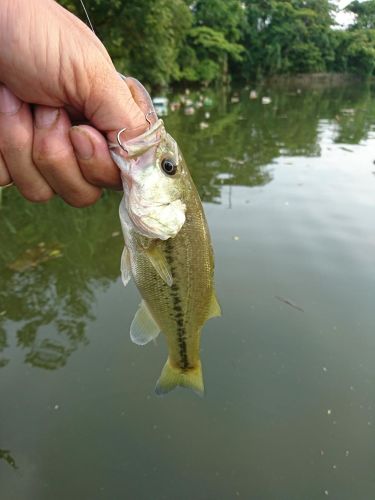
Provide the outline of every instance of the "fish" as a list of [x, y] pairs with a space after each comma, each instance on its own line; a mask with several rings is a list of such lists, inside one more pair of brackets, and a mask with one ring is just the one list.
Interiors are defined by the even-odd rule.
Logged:
[[191, 389], [201, 396], [205, 393], [200, 356], [200, 340], [202, 327], [208, 319], [222, 315], [216, 296], [214, 282], [214, 256], [209, 230], [199, 195], [177, 143], [167, 131], [162, 119], [157, 119], [147, 131], [140, 136], [127, 141], [123, 148], [112, 146], [110, 150], [113, 160], [120, 169], [124, 193], [119, 209], [119, 214], [125, 243], [121, 259], [121, 273], [124, 286], [133, 278], [142, 298], [140, 305], [130, 326], [130, 335], [133, 342], [143, 346], [157, 337], [161, 331], [165, 335], [168, 346], [168, 358], [154, 389], [157, 395], [164, 395], [179, 386]]

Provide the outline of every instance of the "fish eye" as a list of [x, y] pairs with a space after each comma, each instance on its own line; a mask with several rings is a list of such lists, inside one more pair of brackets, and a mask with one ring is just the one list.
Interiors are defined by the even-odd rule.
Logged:
[[164, 172], [168, 175], [174, 175], [177, 171], [177, 164], [170, 159], [166, 158], [162, 160], [161, 165], [162, 168]]

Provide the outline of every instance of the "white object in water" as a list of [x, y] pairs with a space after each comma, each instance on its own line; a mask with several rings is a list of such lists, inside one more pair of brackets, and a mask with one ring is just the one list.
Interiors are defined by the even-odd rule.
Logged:
[[166, 116], [168, 113], [168, 105], [169, 101], [168, 98], [164, 97], [155, 97], [152, 99], [155, 110], [158, 116]]

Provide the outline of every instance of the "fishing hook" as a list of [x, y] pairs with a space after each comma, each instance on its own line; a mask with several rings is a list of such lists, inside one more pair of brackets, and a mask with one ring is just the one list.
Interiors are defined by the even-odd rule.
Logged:
[[[124, 145], [121, 140], [121, 134], [125, 132], [125, 131], [129, 129], [127, 127], [123, 127], [117, 134], [117, 142], [119, 146], [122, 149], [128, 154], [129, 153], [127, 148]], [[149, 120], [149, 115], [155, 114], [156, 116], [156, 112], [153, 110], [151, 110], [146, 113], [145, 118], [149, 126], [149, 130], [151, 128], [152, 124], [150, 118]]]
[[122, 143], [121, 141], [121, 137], [120, 137], [122, 133], [126, 131], [127, 129], [128, 128], [124, 127], [117, 133], [117, 140], [119, 147], [125, 151], [128, 155], [128, 151]]

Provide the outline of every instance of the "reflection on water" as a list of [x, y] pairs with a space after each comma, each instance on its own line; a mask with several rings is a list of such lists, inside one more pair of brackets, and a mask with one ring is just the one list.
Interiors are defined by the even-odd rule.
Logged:
[[[119, 263], [122, 247], [118, 215], [119, 193], [106, 193], [97, 205], [80, 211], [66, 206], [57, 199], [45, 206], [34, 206], [21, 199], [13, 188], [3, 191], [0, 212], [0, 408], [0, 497], [9, 500], [42, 500], [135, 498], [139, 500], [161, 499], [198, 500], [241, 498], [293, 500], [324, 498], [365, 500], [375, 498], [375, 393], [373, 296], [375, 292], [375, 205], [374, 188], [375, 100], [372, 88], [345, 87], [328, 90], [258, 89], [259, 99], [249, 100], [249, 89], [241, 90], [239, 103], [212, 93], [215, 103], [212, 108], [200, 108], [187, 117], [181, 111], [172, 113], [164, 120], [180, 144], [203, 199], [215, 246], [217, 290], [225, 315], [206, 324], [202, 339], [202, 357], [208, 395], [201, 401], [181, 390], [159, 400], [150, 389], [165, 358], [165, 342], [141, 348], [130, 343], [128, 329], [139, 300], [133, 284], [124, 289], [120, 281]], [[271, 103], [262, 105], [261, 96], [270, 96]]]
[[[170, 115], [166, 121], [180, 145], [189, 166], [192, 170], [204, 201], [217, 201], [220, 197], [220, 185], [227, 184], [248, 186], [263, 185], [272, 180], [272, 173], [265, 167], [281, 156], [300, 156], [311, 157], [320, 155], [319, 133], [322, 123], [332, 123], [335, 128], [334, 142], [356, 144], [368, 137], [374, 122], [375, 104], [370, 88], [343, 87], [318, 91], [285, 90], [281, 89], [272, 93], [271, 104], [263, 105], [260, 98], [254, 101], [249, 99], [249, 90], [243, 90], [240, 103], [227, 103], [217, 106], [210, 114], [210, 120], [205, 119], [205, 109], [199, 109], [195, 115], [186, 117], [182, 113]], [[210, 126], [202, 131], [198, 125], [202, 122], [207, 122]], [[263, 93], [269, 94], [264, 88]]]
[[106, 196], [96, 207], [85, 210], [74, 210], [57, 200], [46, 206], [31, 205], [20, 199], [15, 192], [7, 191], [1, 211], [0, 231], [1, 235], [0, 274], [0, 367], [8, 364], [9, 360], [6, 353], [8, 344], [6, 325], [11, 321], [16, 324], [17, 347], [24, 349], [26, 362], [41, 368], [54, 369], [64, 366], [71, 353], [88, 341], [85, 332], [87, 322], [95, 319], [93, 313], [94, 290], [105, 289], [118, 275], [118, 264], [122, 246], [117, 215], [119, 195]]

